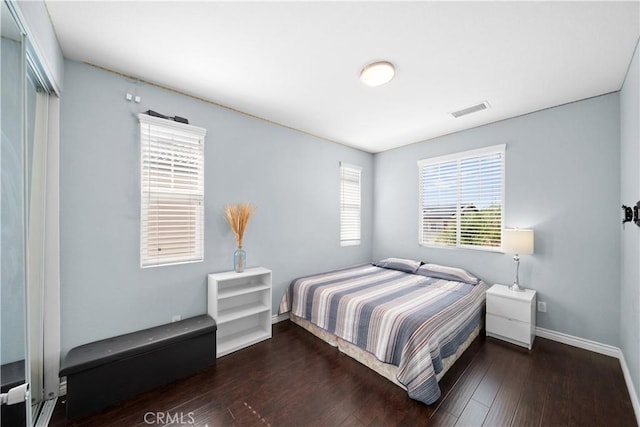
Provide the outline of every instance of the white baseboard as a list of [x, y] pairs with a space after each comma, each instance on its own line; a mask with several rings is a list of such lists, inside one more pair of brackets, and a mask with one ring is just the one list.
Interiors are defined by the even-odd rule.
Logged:
[[621, 350], [619, 358], [625, 380], [630, 396], [632, 405], [634, 409], [635, 415], [639, 426], [640, 424], [640, 402], [627, 365], [624, 355]]
[[617, 358], [620, 362], [621, 367], [627, 387], [638, 425], [640, 425], [640, 401], [628, 369], [624, 355], [620, 348], [613, 346], [577, 337], [543, 328], [536, 327], [536, 336], [559, 342], [601, 354]]
[[272, 315], [272, 324], [278, 323], [287, 320], [289, 320], [289, 312], [284, 313], [279, 315]]
[[621, 352], [619, 348], [609, 345], [600, 343], [590, 340], [581, 338], [544, 328], [536, 327], [536, 336], [548, 339], [601, 354], [617, 358], [619, 358]]

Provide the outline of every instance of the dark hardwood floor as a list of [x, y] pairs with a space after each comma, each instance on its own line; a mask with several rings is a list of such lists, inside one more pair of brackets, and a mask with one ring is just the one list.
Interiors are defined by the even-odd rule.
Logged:
[[65, 419], [63, 398], [58, 402], [50, 426], [147, 426], [151, 425], [220, 426], [482, 426], [637, 426], [634, 414], [618, 360], [540, 338], [536, 339], [532, 352], [490, 338], [478, 337], [440, 382], [442, 397], [434, 404], [428, 406], [408, 398], [405, 391], [286, 320], [273, 326], [273, 339], [218, 359], [215, 366], [190, 377], [141, 395], [89, 417], [70, 422]]

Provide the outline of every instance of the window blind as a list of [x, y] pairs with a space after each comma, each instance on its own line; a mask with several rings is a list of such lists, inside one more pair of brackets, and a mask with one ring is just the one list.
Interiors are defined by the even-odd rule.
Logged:
[[501, 247], [501, 234], [503, 226], [504, 192], [504, 161], [505, 145], [498, 145], [481, 149], [418, 161], [419, 173], [419, 241], [421, 245], [430, 245], [464, 247], [497, 250]]
[[141, 266], [145, 267], [197, 261], [203, 261], [204, 203], [204, 139], [206, 129], [140, 114], [141, 180]]
[[340, 165], [340, 240], [341, 246], [359, 245], [361, 237], [361, 167], [342, 163]]

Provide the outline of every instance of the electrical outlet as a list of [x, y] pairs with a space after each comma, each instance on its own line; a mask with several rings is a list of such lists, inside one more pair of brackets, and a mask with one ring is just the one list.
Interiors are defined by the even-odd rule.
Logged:
[[171, 322], [176, 322], [181, 320], [181, 315], [177, 314], [178, 315], [173, 315], [171, 319]]
[[538, 301], [537, 304], [537, 311], [542, 312], [547, 312], [546, 302], [540, 301]]

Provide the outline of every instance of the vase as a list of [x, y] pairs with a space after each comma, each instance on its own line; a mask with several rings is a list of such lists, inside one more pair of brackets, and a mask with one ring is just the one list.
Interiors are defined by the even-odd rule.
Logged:
[[244, 249], [240, 246], [235, 250], [234, 255], [234, 270], [239, 273], [244, 271], [244, 270], [246, 263], [246, 253]]

